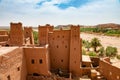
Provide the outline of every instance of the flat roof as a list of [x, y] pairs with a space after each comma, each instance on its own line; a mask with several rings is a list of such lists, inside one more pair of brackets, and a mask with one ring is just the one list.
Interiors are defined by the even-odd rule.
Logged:
[[82, 55], [82, 62], [91, 62], [91, 60], [89, 56], [87, 55]]
[[17, 47], [0, 47], [0, 56], [9, 52], [14, 51], [12, 50], [19, 48]]

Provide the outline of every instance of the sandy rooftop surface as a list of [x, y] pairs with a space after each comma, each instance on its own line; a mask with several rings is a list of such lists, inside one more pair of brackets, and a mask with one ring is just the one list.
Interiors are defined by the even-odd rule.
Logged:
[[101, 42], [101, 43], [104, 47], [108, 46], [112, 46], [117, 48], [118, 50], [118, 54], [120, 54], [120, 37], [114, 37], [101, 35], [91, 34], [85, 33], [81, 33], [81, 35], [80, 35], [83, 40], [90, 40], [95, 37], [99, 39]]

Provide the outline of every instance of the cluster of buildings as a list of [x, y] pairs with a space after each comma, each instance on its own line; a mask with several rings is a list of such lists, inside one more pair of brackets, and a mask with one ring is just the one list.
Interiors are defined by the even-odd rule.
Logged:
[[[10, 23], [10, 29], [9, 31], [1, 30], [0, 33], [0, 80], [71, 80], [78, 79], [83, 76], [87, 76], [93, 80], [101, 80], [105, 79], [110, 80], [120, 80], [120, 68], [115, 66], [111, 64], [109, 58], [103, 58], [102, 60], [98, 58], [91, 58], [87, 56], [82, 56], [82, 40], [80, 37], [80, 26], [78, 25], [70, 25], [69, 24], [70, 28], [69, 30], [65, 30], [61, 28], [58, 30], [54, 30], [54, 27], [48, 24], [44, 26], [38, 26], [38, 44], [34, 44], [34, 39], [32, 27], [24, 27], [23, 29], [22, 23]], [[100, 73], [100, 75], [97, 74]]]

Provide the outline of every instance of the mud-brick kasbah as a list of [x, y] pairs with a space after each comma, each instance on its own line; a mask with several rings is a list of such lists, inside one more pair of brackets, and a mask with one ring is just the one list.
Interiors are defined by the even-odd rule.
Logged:
[[23, 27], [22, 23], [10, 23], [10, 27], [9, 31], [7, 30], [1, 30], [0, 33], [0, 80], [85, 80], [81, 78], [83, 78], [87, 76], [90, 80], [120, 80], [120, 67], [116, 66], [117, 65], [112, 65], [109, 58], [100, 58], [85, 56], [82, 55], [82, 40], [80, 37], [80, 26], [78, 25], [69, 25], [69, 30], [64, 29], [61, 27], [57, 30], [53, 28], [55, 27], [48, 24], [44, 26], [38, 26], [38, 36], [37, 34], [38, 40], [38, 44], [35, 44], [34, 41], [33, 32], [32, 27]]

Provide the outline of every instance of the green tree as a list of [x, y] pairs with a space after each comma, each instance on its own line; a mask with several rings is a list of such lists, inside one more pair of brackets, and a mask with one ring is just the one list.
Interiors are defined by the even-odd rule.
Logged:
[[93, 56], [93, 57], [98, 55], [93, 51], [91, 51], [87, 54], [89, 54], [89, 56]]
[[82, 40], [82, 46], [85, 46], [86, 41], [84, 40]]
[[83, 48], [82, 51], [82, 55], [86, 55], [86, 52]]
[[120, 55], [117, 55], [117, 59], [119, 59], [120, 61]]
[[105, 52], [104, 47], [102, 47], [98, 50], [99, 52], [99, 56], [102, 56], [103, 57]]
[[86, 41], [85, 44], [85, 49], [86, 47], [88, 52], [91, 46], [91, 43], [88, 41]]
[[116, 47], [108, 46], [106, 49], [106, 56], [111, 57], [113, 57], [117, 55], [117, 51], [118, 52]]
[[100, 40], [97, 38], [93, 38], [91, 41], [91, 47], [93, 47], [95, 52], [97, 52], [97, 47], [101, 46]]
[[34, 42], [36, 45], [38, 42], [38, 32], [34, 31], [33, 30]]

